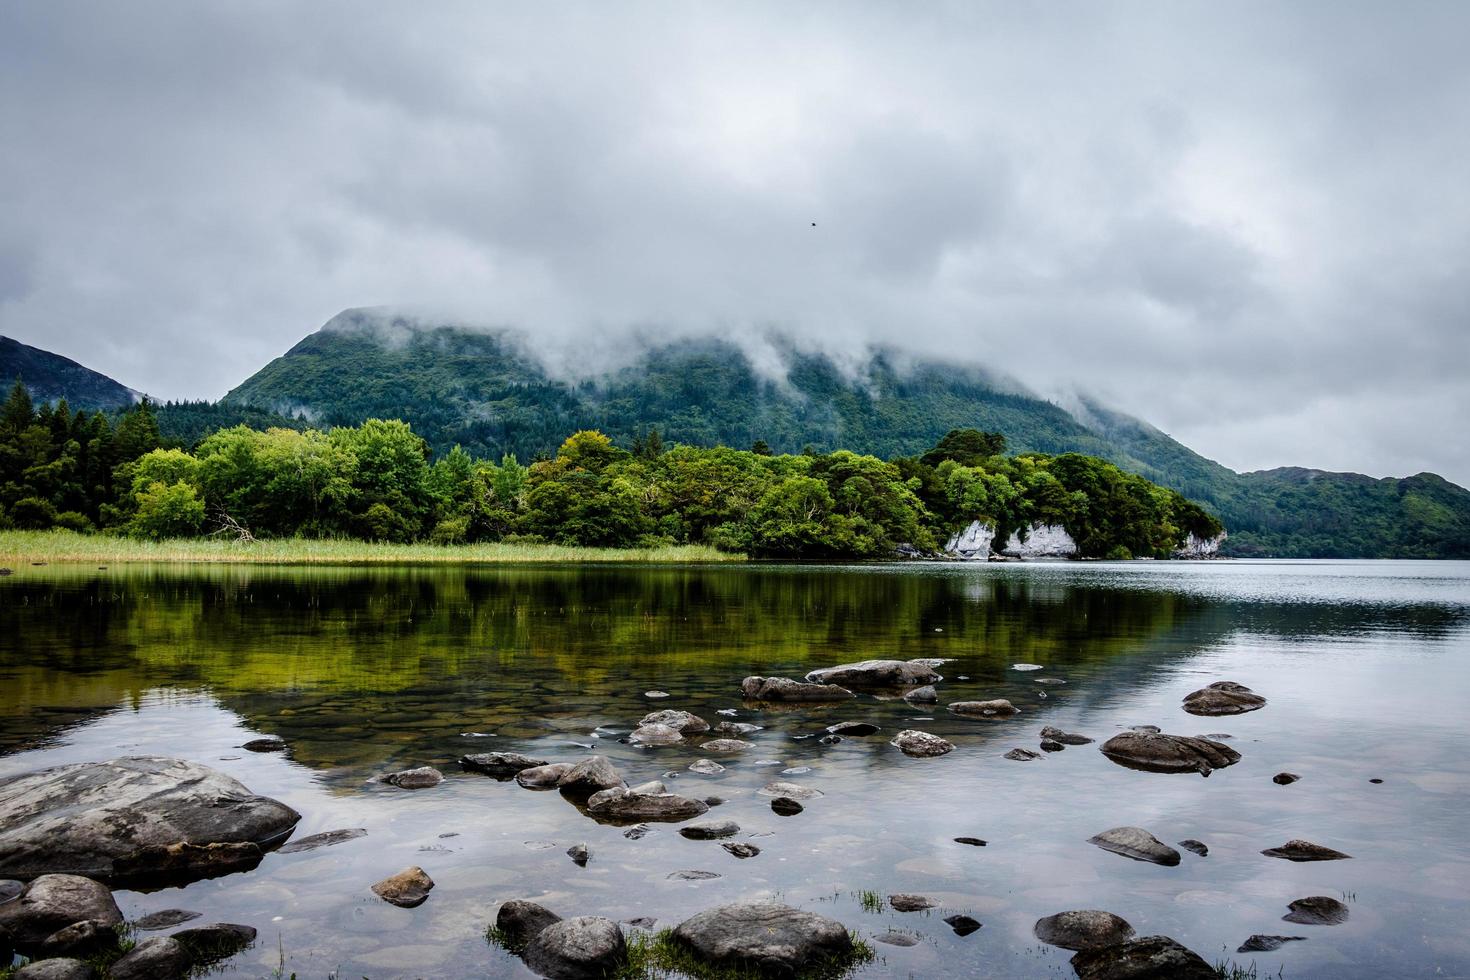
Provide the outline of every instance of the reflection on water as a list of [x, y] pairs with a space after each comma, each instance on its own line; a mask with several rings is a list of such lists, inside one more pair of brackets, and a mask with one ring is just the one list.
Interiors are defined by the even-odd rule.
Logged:
[[[833, 915], [870, 937], [895, 926], [923, 937], [915, 948], [884, 947], [866, 976], [1071, 976], [1065, 954], [1030, 937], [1035, 918], [1068, 908], [1107, 907], [1147, 934], [1167, 933], [1211, 959], [1231, 958], [1298, 977], [1470, 974], [1470, 853], [1462, 834], [1470, 777], [1462, 704], [1470, 689], [1470, 568], [1462, 563], [1250, 563], [949, 566], [667, 568], [23, 568], [0, 584], [0, 775], [68, 761], [153, 752], [204, 760], [304, 813], [298, 835], [363, 826], [368, 837], [318, 851], [269, 856], [257, 871], [150, 895], [121, 893], [125, 914], [180, 906], [261, 929], [262, 945], [231, 963], [234, 976], [267, 976], [281, 954], [300, 976], [519, 976], [523, 968], [479, 938], [501, 899], [531, 896], [561, 912], [676, 922], [701, 907], [768, 893]], [[763, 853], [745, 862], [665, 828], [636, 841], [587, 819], [558, 797], [456, 771], [462, 753], [512, 749], [561, 762], [590, 752], [611, 756], [632, 782], [673, 772], [673, 790], [727, 798], [713, 815], [736, 820]], [[843, 705], [761, 713], [739, 704], [738, 681], [749, 673], [797, 676], [817, 666], [873, 657], [945, 657], [943, 701], [1007, 697], [1023, 710], [1014, 720], [981, 721], [869, 697]], [[1228, 733], [1244, 761], [1207, 779], [1128, 772], [1085, 745], [1023, 764], [1002, 758], [1048, 724], [1102, 738], [1141, 722], [1181, 734]], [[616, 740], [654, 706], [762, 724], [751, 749], [714, 777], [688, 772], [697, 744], [642, 750]], [[1211, 851], [1171, 869], [1134, 863], [1087, 845], [1087, 837], [1116, 825], [1142, 825], [1167, 842], [1198, 837]], [[1251, 933], [1302, 933], [1278, 921], [1293, 898], [1352, 895], [1352, 918], [1273, 953], [1234, 954]], [[1178, 708], [1183, 694], [1227, 677], [1269, 696], [1267, 709], [1228, 720], [1193, 718]], [[425, 906], [402, 911], [374, 899], [367, 885], [414, 863], [439, 882]], [[797, 817], [777, 817], [754, 790], [788, 767], [811, 767], [793, 778], [827, 793]], [[1356, 855], [1329, 865], [1292, 865], [1257, 853], [1298, 836]], [[960, 747], [940, 760], [908, 760], [886, 741], [907, 726], [942, 734]], [[855, 895], [861, 890], [921, 892], [945, 903], [930, 913], [865, 912]], [[439, 765], [450, 778], [434, 789], [411, 793], [368, 783], [372, 774], [419, 765]], [[873, 721], [884, 733], [824, 747], [812, 734], [845, 719]], [[285, 758], [238, 750], [251, 733], [279, 734], [292, 747]], [[941, 919], [961, 910], [985, 925], [961, 939]], [[585, 840], [594, 857], [580, 869], [563, 852]], [[709, 881], [668, 881], [672, 870], [718, 871]], [[1283, 788], [1269, 778], [1285, 768], [1304, 778]], [[988, 839], [985, 849], [953, 844], [958, 835]]]

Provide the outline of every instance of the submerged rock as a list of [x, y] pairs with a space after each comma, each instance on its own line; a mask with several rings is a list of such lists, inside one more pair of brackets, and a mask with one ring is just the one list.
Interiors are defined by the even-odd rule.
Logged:
[[515, 782], [523, 788], [541, 790], [558, 788], [562, 780], [575, 766], [570, 763], [552, 763], [520, 770], [514, 777]]
[[1113, 945], [1130, 940], [1135, 934], [1135, 930], [1126, 920], [1112, 913], [1101, 910], [1088, 909], [1065, 911], [1039, 919], [1034, 925], [1033, 934], [1043, 943], [1075, 951]]
[[707, 741], [700, 746], [701, 751], [730, 753], [743, 751], [750, 747], [751, 743], [738, 739], [722, 738]]
[[689, 765], [688, 769], [693, 772], [706, 775], [715, 775], [726, 771], [724, 766], [709, 759], [699, 759]]
[[741, 687], [744, 698], [755, 701], [824, 702], [846, 700], [854, 697], [853, 692], [834, 684], [819, 684], [798, 682], [787, 678], [752, 676], [743, 679]]
[[1167, 866], [1177, 866], [1181, 861], [1181, 854], [1141, 828], [1128, 826], [1109, 829], [1091, 838], [1089, 842], [1103, 849], [1135, 860]]
[[1226, 745], [1205, 739], [1136, 730], [1128, 730], [1114, 736], [1102, 744], [1100, 751], [1112, 761], [1125, 767], [1142, 771], [1166, 773], [1180, 773], [1193, 772], [1207, 777], [1213, 770], [1233, 765], [1241, 759], [1240, 754]]
[[1240, 684], [1228, 681], [1213, 683], [1186, 696], [1183, 700], [1184, 711], [1199, 716], [1218, 716], [1239, 714], [1260, 709], [1267, 703], [1266, 699]]
[[686, 838], [696, 840], [714, 840], [733, 836], [740, 831], [739, 825], [730, 819], [721, 821], [707, 821], [691, 824], [679, 829], [679, 833]]
[[1093, 739], [1084, 735], [1069, 733], [1052, 726], [1044, 726], [1040, 732], [1040, 738], [1057, 742], [1062, 744], [1075, 746], [1093, 743]]
[[371, 890], [381, 898], [394, 905], [405, 908], [413, 908], [422, 904], [427, 898], [435, 883], [420, 867], [412, 866], [371, 886]]
[[431, 788], [438, 785], [443, 779], [443, 774], [434, 767], [424, 766], [388, 774], [379, 777], [381, 782], [403, 789], [414, 789]]
[[762, 726], [746, 723], [723, 721], [714, 727], [713, 731], [719, 734], [736, 737], [753, 733], [762, 730]]
[[722, 877], [719, 873], [701, 870], [686, 870], [673, 871], [664, 877], [670, 880], [699, 881], [716, 879]]
[[753, 857], [760, 854], [760, 848], [753, 844], [741, 842], [723, 842], [721, 847], [736, 858], [744, 859]]
[[809, 800], [822, 797], [824, 795], [820, 790], [786, 781], [774, 781], [765, 785], [758, 791], [761, 795], [778, 798], [786, 798], [794, 800]]
[[1014, 748], [1004, 754], [1004, 758], [1014, 761], [1033, 761], [1044, 757], [1040, 753], [1022, 748]]
[[529, 940], [522, 955], [527, 966], [539, 975], [560, 980], [597, 980], [615, 974], [627, 962], [627, 947], [621, 928], [610, 919], [594, 916], [583, 916], [550, 923]]
[[889, 743], [898, 748], [906, 755], [918, 758], [927, 758], [945, 755], [954, 750], [954, 744], [936, 735], [916, 730], [900, 731]]
[[801, 974], [815, 967], [850, 961], [854, 955], [852, 940], [845, 926], [835, 920], [776, 902], [767, 901], [725, 905], [704, 911], [686, 920], [673, 930], [672, 939], [683, 946], [700, 961], [716, 966], [749, 968], [776, 974]]
[[1294, 901], [1289, 904], [1289, 913], [1282, 917], [1284, 921], [1300, 924], [1319, 925], [1336, 925], [1349, 919], [1350, 911], [1348, 906], [1339, 900], [1326, 896], [1312, 896]]
[[670, 726], [661, 724], [646, 724], [639, 727], [632, 732], [629, 737], [633, 742], [650, 745], [664, 745], [675, 744], [683, 741], [683, 736], [680, 731]]
[[493, 752], [487, 753], [468, 754], [461, 757], [458, 763], [466, 770], [481, 773], [502, 780], [511, 779], [524, 770], [546, 766], [548, 761], [512, 752]]
[[687, 711], [671, 709], [649, 712], [640, 720], [639, 727], [651, 725], [663, 725], [674, 729], [684, 735], [697, 734], [710, 730], [709, 724], [703, 719]]
[[148, 931], [153, 931], [172, 927], [201, 917], [201, 913], [182, 909], [170, 909], [148, 914], [132, 921], [131, 925], [137, 930]]
[[908, 893], [896, 893], [887, 897], [888, 904], [896, 912], [911, 912], [920, 911], [935, 907], [940, 904], [925, 896]]
[[620, 787], [626, 787], [626, 783], [606, 757], [595, 755], [573, 766], [558, 779], [558, 787], [569, 796], [576, 798], [587, 798], [600, 791]]
[[311, 835], [290, 841], [278, 849], [278, 853], [287, 854], [303, 852], [322, 847], [334, 845], [366, 836], [367, 830], [360, 828], [354, 828], [330, 831]]
[[[182, 843], [205, 848], [212, 844], [253, 844], [265, 849], [284, 839], [300, 819], [298, 812], [275, 800], [255, 795], [234, 779], [199, 763], [155, 757], [134, 757], [99, 763], [72, 764], [0, 780], [0, 875], [25, 879], [56, 872], [84, 875], [105, 880], [150, 878], [151, 869], [133, 865], [124, 877], [116, 865], [147, 849]], [[215, 870], [215, 855], [198, 853], [206, 862], [199, 876]], [[175, 876], [189, 876], [188, 866], [167, 869]]]
[[1275, 951], [1287, 942], [1296, 941], [1303, 941], [1307, 937], [1297, 936], [1280, 936], [1255, 934], [1251, 936], [1237, 949], [1237, 953]]
[[534, 902], [516, 899], [504, 902], [497, 912], [495, 926], [507, 943], [514, 947], [522, 946], [545, 928], [560, 921], [561, 917]]
[[920, 939], [912, 933], [889, 928], [885, 933], [874, 935], [874, 941], [884, 944], [904, 948], [912, 947], [918, 945]]
[[24, 950], [37, 946], [58, 931], [78, 922], [89, 921], [110, 929], [124, 921], [110, 890], [105, 885], [88, 878], [67, 874], [46, 874], [31, 881], [18, 900], [0, 906], [0, 929], [7, 933], [15, 946]]
[[957, 914], [943, 918], [946, 924], [950, 925], [955, 934], [961, 937], [967, 936], [980, 929], [982, 925], [979, 921], [968, 915], [962, 914]]
[[937, 689], [931, 685], [927, 685], [906, 692], [903, 696], [904, 700], [915, 703], [937, 703], [939, 699]]
[[1202, 842], [1195, 839], [1186, 839], [1179, 842], [1179, 846], [1184, 848], [1202, 857], [1208, 855], [1209, 851], [1208, 847]]
[[948, 709], [952, 712], [967, 717], [1007, 717], [1020, 713], [1018, 709], [1007, 699], [990, 699], [992, 700], [956, 702], [949, 704]]
[[817, 684], [834, 684], [850, 687], [909, 687], [935, 684], [943, 679], [927, 661], [916, 660], [908, 661], [879, 659], [843, 664], [828, 668], [813, 670], [806, 675], [806, 681]]
[[1299, 862], [1351, 859], [1351, 855], [1304, 840], [1294, 839], [1278, 847], [1266, 849], [1260, 852], [1264, 855]]
[[1072, 956], [1071, 963], [1080, 980], [1220, 980], [1217, 971], [1198, 955], [1169, 938], [1161, 936], [1149, 936], [1121, 943], [1081, 951]]

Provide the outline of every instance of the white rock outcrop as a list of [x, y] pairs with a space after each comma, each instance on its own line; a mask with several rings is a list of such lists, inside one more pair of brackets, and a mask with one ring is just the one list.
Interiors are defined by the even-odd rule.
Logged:
[[977, 520], [972, 522], [964, 529], [951, 537], [945, 547], [945, 552], [952, 556], [967, 560], [985, 561], [990, 557], [992, 544], [996, 532], [992, 525]]
[[1202, 539], [1191, 533], [1187, 537], [1183, 545], [1174, 552], [1175, 556], [1179, 558], [1209, 558], [1216, 557], [1223, 542], [1227, 536], [1224, 531], [1214, 537]]
[[1005, 556], [1024, 558], [1074, 558], [1078, 550], [1076, 543], [1063, 526], [1057, 525], [1033, 523], [1026, 530], [1025, 541], [1016, 532], [1011, 535], [1002, 551]]

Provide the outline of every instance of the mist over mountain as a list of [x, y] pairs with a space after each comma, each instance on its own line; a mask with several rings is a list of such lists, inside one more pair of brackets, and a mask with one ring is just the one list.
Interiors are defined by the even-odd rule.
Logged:
[[439, 454], [457, 444], [479, 456], [516, 455], [523, 460], [551, 452], [573, 430], [596, 427], [625, 446], [655, 427], [666, 442], [747, 447], [760, 440], [777, 452], [847, 448], [884, 457], [920, 454], [951, 428], [969, 427], [1002, 432], [1013, 451], [1080, 452], [1101, 456], [1208, 505], [1226, 522], [1231, 554], [1333, 557], [1445, 557], [1470, 555], [1470, 492], [1429, 473], [1395, 480], [1293, 468], [1240, 474], [1201, 456], [1146, 422], [1084, 398], [1070, 411], [979, 365], [924, 359], [892, 348], [872, 350], [858, 359], [803, 348], [779, 335], [739, 341], [706, 338], [629, 344], [606, 350], [549, 347], [521, 330], [467, 328], [372, 308], [344, 311], [231, 391], [221, 402], [220, 410], [274, 412], [322, 426], [355, 424], [372, 417], [407, 419]]

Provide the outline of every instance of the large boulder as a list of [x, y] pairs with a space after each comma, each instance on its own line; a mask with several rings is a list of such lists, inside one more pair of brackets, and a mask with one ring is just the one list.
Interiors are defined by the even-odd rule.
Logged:
[[626, 783], [609, 760], [605, 756], [595, 755], [575, 765], [559, 778], [557, 785], [568, 796], [585, 799], [600, 791], [617, 787], [625, 787]]
[[753, 968], [766, 974], [799, 975], [814, 968], [850, 960], [855, 953], [847, 928], [835, 920], [776, 902], [767, 901], [725, 905], [702, 912], [686, 920], [674, 929], [672, 937], [701, 961], [715, 966]]
[[575, 767], [572, 763], [551, 763], [521, 770], [514, 777], [515, 782], [524, 788], [541, 790], [557, 788], [562, 778]]
[[646, 821], [677, 822], [707, 813], [710, 807], [702, 801], [668, 793], [661, 783], [654, 782], [631, 788], [615, 787], [595, 793], [587, 800], [587, 812], [596, 818], [610, 822], [641, 822]]
[[37, 947], [58, 931], [79, 922], [92, 922], [109, 929], [121, 923], [123, 918], [110, 890], [103, 884], [85, 877], [67, 874], [47, 874], [34, 879], [17, 900], [0, 906], [0, 929], [8, 933], [12, 942], [22, 950]]
[[560, 916], [534, 902], [523, 900], [511, 900], [503, 903], [497, 913], [495, 926], [507, 944], [519, 949], [547, 927], [562, 920]]
[[1183, 700], [1183, 707], [1186, 712], [1201, 716], [1219, 716], [1239, 714], [1260, 709], [1267, 703], [1267, 699], [1255, 693], [1249, 688], [1231, 681], [1220, 681], [1188, 694]]
[[806, 682], [818, 684], [834, 684], [850, 687], [913, 687], [935, 684], [943, 679], [927, 661], [868, 660], [810, 671], [806, 676]]
[[703, 719], [687, 711], [670, 709], [647, 713], [640, 721], [640, 727], [655, 724], [668, 726], [685, 735], [702, 733], [710, 730], [710, 725]]
[[59, 957], [90, 958], [116, 948], [119, 944], [120, 937], [116, 928], [91, 920], [84, 920], [64, 927], [46, 938], [37, 949], [38, 956], [46, 958]]
[[626, 942], [618, 925], [608, 918], [585, 916], [555, 922], [540, 930], [526, 945], [523, 956], [526, 965], [541, 976], [561, 980], [598, 980], [616, 973], [627, 961]]
[[749, 676], [742, 681], [741, 690], [746, 699], [754, 701], [795, 702], [811, 702], [816, 703], [846, 700], [855, 697], [851, 691], [835, 684], [823, 684], [805, 683], [781, 677]]
[[1166, 773], [1197, 773], [1206, 777], [1214, 770], [1232, 765], [1240, 760], [1240, 754], [1222, 743], [1207, 739], [1128, 729], [1102, 743], [1100, 751], [1112, 761], [1127, 768], [1143, 771]]
[[249, 947], [256, 941], [257, 931], [254, 927], [230, 923], [213, 923], [174, 932], [170, 937], [182, 946], [188, 954], [192, 965], [197, 968], [209, 965], [231, 957]]
[[1169, 938], [1162, 936], [1149, 936], [1117, 944], [1083, 950], [1072, 956], [1071, 963], [1080, 980], [1220, 980], [1217, 971], [1198, 955]]
[[187, 976], [192, 966], [189, 954], [182, 944], [170, 937], [155, 937], [142, 942], [112, 965], [108, 973], [109, 980], [173, 980]]
[[0, 876], [27, 878], [53, 873], [68, 873], [103, 879], [137, 882], [153, 877], [150, 868], [128, 860], [146, 850], [181, 844], [204, 850], [182, 853], [179, 865], [168, 870], [171, 876], [188, 878], [195, 869], [189, 862], [199, 859], [198, 877], [217, 871], [218, 850], [210, 852], [210, 844], [247, 844], [266, 849], [285, 839], [301, 817], [295, 810], [275, 800], [254, 794], [239, 782], [209, 767], [187, 760], [135, 756], [102, 763], [79, 763], [0, 779]]
[[492, 752], [465, 755], [460, 758], [459, 763], [463, 769], [488, 775], [502, 781], [511, 779], [524, 770], [548, 765], [547, 761], [512, 752]]
[[1162, 842], [1144, 829], [1130, 826], [1124, 826], [1110, 829], [1090, 838], [1089, 842], [1103, 849], [1135, 860], [1167, 866], [1177, 866], [1182, 860], [1178, 851]]
[[1131, 939], [1135, 934], [1134, 928], [1124, 919], [1112, 913], [1101, 910], [1088, 909], [1066, 911], [1038, 919], [1033, 928], [1034, 935], [1044, 943], [1075, 951], [1117, 944]]

